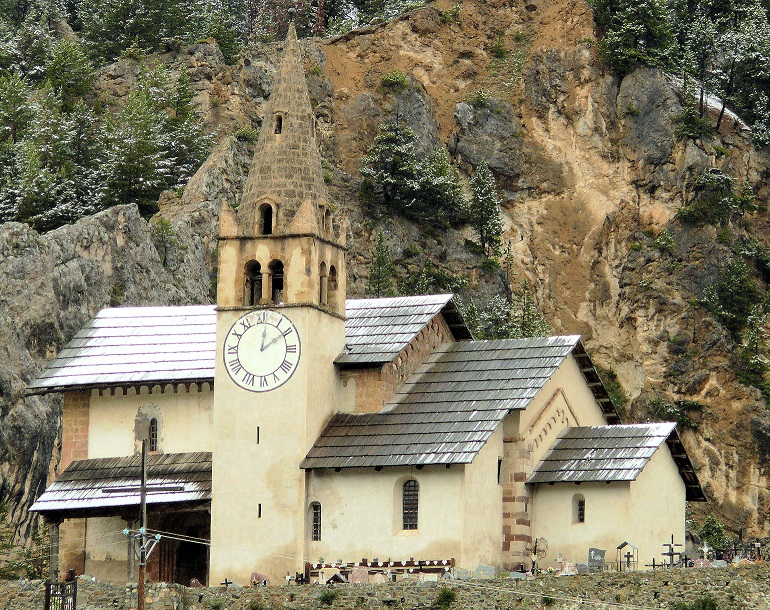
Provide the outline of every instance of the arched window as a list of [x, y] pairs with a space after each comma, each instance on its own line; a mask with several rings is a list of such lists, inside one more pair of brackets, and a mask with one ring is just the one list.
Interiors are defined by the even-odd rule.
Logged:
[[402, 493], [402, 521], [404, 530], [418, 530], [419, 486], [416, 480], [411, 479], [406, 481], [403, 486]]
[[264, 204], [259, 208], [260, 226], [261, 235], [271, 235], [273, 232], [273, 210], [271, 204]]
[[246, 306], [253, 306], [259, 304], [262, 297], [262, 275], [260, 263], [252, 260], [247, 263], [245, 269], [245, 296], [244, 301]]
[[148, 438], [148, 450], [154, 452], [159, 451], [159, 431], [158, 420], [155, 418], [151, 418], [149, 423]]
[[327, 279], [328, 280], [326, 262], [321, 262], [319, 273], [319, 291], [319, 301], [320, 305], [327, 305], [328, 301]]
[[572, 521], [574, 524], [581, 523], [585, 523], [585, 507], [586, 509], [585, 501], [585, 497], [581, 494], [574, 494], [572, 501]]
[[282, 115], [278, 114], [275, 115], [274, 129], [274, 133], [276, 134], [280, 134], [282, 133], [283, 119]]
[[311, 505], [311, 541], [320, 541], [321, 539], [322, 515], [321, 504], [318, 502], [313, 502]]
[[273, 303], [282, 303], [284, 299], [284, 264], [280, 261], [276, 260], [271, 262], [269, 266], [271, 274], [272, 285], [271, 286], [271, 299]]

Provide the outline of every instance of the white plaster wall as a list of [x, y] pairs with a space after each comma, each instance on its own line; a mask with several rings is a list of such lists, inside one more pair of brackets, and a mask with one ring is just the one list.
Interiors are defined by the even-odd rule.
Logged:
[[[533, 536], [546, 538], [549, 544], [548, 556], [541, 567], [554, 566], [558, 554], [576, 563], [587, 563], [588, 548], [593, 547], [606, 549], [605, 561], [615, 561], [617, 546], [627, 540], [638, 547], [639, 570], [655, 558], [656, 562], [662, 561], [663, 544], [670, 541], [672, 533], [676, 543], [684, 544], [685, 500], [685, 488], [668, 449], [664, 443], [651, 459], [635, 482], [593, 483], [579, 485], [568, 483], [534, 485], [533, 502]], [[577, 493], [584, 494], [586, 503], [586, 523], [572, 523], [572, 497]]]
[[[322, 557], [328, 561], [357, 561], [363, 558], [384, 560], [457, 558], [462, 547], [464, 498], [463, 493], [463, 466], [454, 466], [447, 470], [443, 465], [418, 469], [405, 467], [385, 468], [378, 472], [373, 469], [344, 469], [338, 473], [328, 470], [315, 470], [309, 473], [306, 518], [310, 526], [309, 506], [313, 502], [320, 502], [322, 507], [322, 541], [310, 541], [310, 527], [308, 527], [307, 558], [313, 562]], [[415, 479], [419, 485], [418, 530], [402, 530], [402, 486], [408, 479]]]
[[88, 458], [100, 458], [130, 456], [140, 451], [141, 441], [135, 432], [137, 415], [141, 411], [146, 414], [156, 414], [159, 421], [159, 443], [161, 453], [212, 451], [211, 434], [213, 407], [213, 393], [207, 383], [203, 385], [200, 393], [194, 384], [189, 394], [182, 385], [176, 394], [169, 384], [162, 394], [158, 385], [150, 391], [143, 386], [139, 395], [131, 388], [125, 396], [118, 390], [115, 395], [105, 394], [100, 396], [97, 390], [92, 391], [90, 399], [88, 438]]
[[[241, 389], [232, 382], [222, 363], [222, 343], [227, 332], [244, 310], [221, 310], [218, 326], [213, 442], [212, 546], [210, 553], [210, 581], [219, 583], [226, 577], [239, 584], [248, 584], [252, 571], [267, 574], [273, 583], [281, 582], [287, 572], [293, 573], [303, 567], [305, 527], [305, 476], [299, 465], [333, 413], [342, 409], [339, 401], [340, 383], [333, 362], [344, 346], [344, 321], [314, 308], [286, 306], [278, 309], [293, 321], [301, 337], [301, 359], [293, 375], [284, 385], [268, 392], [258, 393]], [[257, 444], [257, 427], [261, 440]]]
[[[532, 538], [543, 537], [548, 541], [548, 556], [540, 562], [540, 567], [558, 567], [556, 560], [559, 554], [566, 560], [575, 563], [587, 563], [588, 549], [592, 547], [606, 549], [605, 560], [614, 560], [615, 548], [626, 539], [637, 544], [631, 537], [635, 514], [631, 500], [630, 484], [626, 482], [609, 483], [584, 483], [580, 485], [565, 483], [535, 486], [533, 496]], [[572, 523], [572, 503], [574, 494], [582, 494], [585, 498], [585, 523]]]
[[110, 517], [106, 518], [87, 518], [86, 535], [85, 574], [107, 582], [122, 584], [128, 581], [128, 541], [122, 531], [126, 526], [126, 522], [119, 517]]
[[[686, 489], [667, 445], [663, 444], [656, 453], [631, 487], [631, 500], [635, 510], [633, 525], [633, 535], [635, 539], [629, 539], [639, 547], [640, 564], [649, 564], [655, 556], [656, 563], [666, 559], [660, 554], [665, 550], [662, 545], [669, 542], [673, 534], [675, 543], [684, 544], [685, 528]], [[683, 551], [684, 546], [678, 550]]]
[[498, 565], [500, 560], [503, 523], [502, 510], [503, 486], [499, 483], [497, 474], [498, 460], [503, 458], [503, 426], [500, 425], [471, 463], [465, 467], [465, 473], [463, 491], [463, 542], [460, 566], [473, 571], [478, 565]]

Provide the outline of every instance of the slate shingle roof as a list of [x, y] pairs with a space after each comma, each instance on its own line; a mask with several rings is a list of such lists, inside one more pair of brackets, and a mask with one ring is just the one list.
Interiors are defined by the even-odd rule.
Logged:
[[509, 411], [525, 408], [580, 341], [578, 336], [511, 340], [460, 342], [440, 345], [399, 391], [384, 412], [369, 414], [338, 414], [334, 416], [302, 463], [301, 468], [331, 468], [470, 463]]
[[[147, 307], [123, 307], [103, 309], [89, 321], [28, 386], [28, 395], [82, 388], [108, 387], [117, 385], [198, 382], [213, 382], [216, 350], [216, 309], [214, 305], [197, 306]], [[443, 313], [455, 339], [469, 339], [470, 334], [453, 302], [451, 294], [373, 299], [352, 299], [347, 301], [346, 338], [347, 349], [336, 361], [341, 367], [372, 366], [389, 362], [439, 313]]]
[[[87, 459], [72, 462], [35, 502], [29, 510], [36, 512], [73, 516], [119, 514], [128, 506], [139, 506], [140, 496], [138, 489], [141, 478], [141, 456], [126, 457]], [[147, 494], [147, 505], [207, 502], [211, 499], [211, 469], [212, 455], [209, 451], [196, 453], [152, 454], [148, 455], [148, 486], [156, 488]], [[119, 488], [117, 493], [107, 492], [111, 489]]]
[[412, 340], [437, 314], [442, 313], [456, 340], [468, 339], [471, 337], [463, 320], [454, 305], [452, 294], [431, 295], [369, 299], [350, 299], [346, 301], [346, 350], [334, 361], [343, 368], [349, 368], [355, 366], [368, 366], [387, 363], [397, 356]]
[[676, 427], [674, 422], [607, 426], [577, 427], [568, 428], [561, 432], [548, 452], [534, 470], [528, 483], [634, 481], [658, 449], [666, 440]]
[[83, 327], [58, 355], [28, 386], [28, 393], [33, 394], [80, 388], [101, 387], [120, 384], [143, 384], [202, 381], [213, 381], [216, 345], [216, 316], [215, 305], [201, 306], [151, 307], [123, 307], [103, 309]]

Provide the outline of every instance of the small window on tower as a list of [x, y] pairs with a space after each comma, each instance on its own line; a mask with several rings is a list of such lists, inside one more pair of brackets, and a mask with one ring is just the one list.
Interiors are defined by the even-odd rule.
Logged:
[[268, 204], [263, 204], [259, 210], [261, 235], [271, 235], [273, 232], [273, 211], [272, 206]]
[[280, 134], [282, 133], [282, 129], [283, 117], [279, 114], [275, 116], [275, 124], [274, 133], [276, 134]]
[[149, 424], [148, 441], [148, 450], [154, 452], [159, 451], [159, 432], [158, 421], [156, 418], [152, 418]]
[[576, 494], [573, 496], [572, 517], [572, 522], [576, 524], [581, 523], [585, 523], [586, 516], [585, 511], [586, 507], [585, 498], [582, 494]]

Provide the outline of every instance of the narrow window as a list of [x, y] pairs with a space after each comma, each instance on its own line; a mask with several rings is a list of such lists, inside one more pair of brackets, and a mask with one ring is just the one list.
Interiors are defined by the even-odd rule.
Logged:
[[321, 529], [322, 517], [321, 504], [317, 502], [311, 503], [312, 515], [312, 541], [321, 541]]
[[414, 530], [418, 529], [419, 486], [417, 480], [409, 480], [404, 483], [402, 495], [403, 501], [403, 530]]
[[585, 523], [585, 497], [581, 494], [576, 494], [573, 496], [572, 507], [572, 523]]
[[273, 211], [272, 206], [268, 204], [263, 204], [259, 210], [261, 235], [271, 235], [273, 232]]
[[245, 297], [244, 301], [247, 306], [253, 306], [259, 304], [262, 296], [262, 276], [260, 264], [256, 261], [250, 261], [246, 264], [245, 273]]
[[275, 122], [274, 133], [277, 134], [281, 134], [282, 132], [282, 116], [279, 114], [275, 116]]
[[284, 266], [282, 262], [275, 260], [270, 265], [270, 269], [272, 277], [271, 296], [273, 303], [282, 303], [284, 299]]
[[262, 518], [262, 504], [260, 503], [258, 503], [258, 518]]
[[319, 301], [320, 305], [327, 305], [328, 301], [328, 279], [326, 263], [322, 262], [320, 266], [319, 275], [320, 284], [319, 287], [320, 292], [319, 295]]
[[149, 425], [149, 445], [148, 450], [151, 451], [156, 452], [159, 450], [158, 433], [158, 422], [156, 418], [151, 418]]
[[260, 427], [258, 426], [256, 430], [256, 444], [259, 444], [260, 442]]
[[497, 480], [498, 486], [501, 482], [501, 476], [503, 459], [502, 458], [498, 458], [497, 469]]
[[335, 266], [330, 265], [327, 283], [327, 304], [333, 311], [337, 311], [337, 303], [338, 275]]
[[324, 232], [326, 237], [332, 237], [332, 215], [330, 210], [327, 207], [324, 213]]

